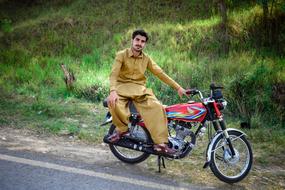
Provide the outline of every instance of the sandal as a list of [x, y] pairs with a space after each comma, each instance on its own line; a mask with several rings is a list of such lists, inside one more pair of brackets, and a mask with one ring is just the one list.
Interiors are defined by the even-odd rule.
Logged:
[[108, 141], [111, 143], [115, 143], [119, 141], [121, 138], [129, 133], [129, 131], [123, 132], [119, 132], [115, 130], [115, 132], [111, 135], [108, 137]]
[[153, 147], [156, 152], [164, 154], [172, 155], [176, 153], [177, 152], [173, 149], [169, 148], [167, 144], [155, 144]]

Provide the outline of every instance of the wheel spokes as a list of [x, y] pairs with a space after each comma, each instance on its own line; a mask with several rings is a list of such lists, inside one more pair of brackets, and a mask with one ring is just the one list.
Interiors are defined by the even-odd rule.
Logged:
[[235, 136], [234, 135], [235, 138], [231, 137], [231, 139], [234, 139], [233, 144], [236, 154], [237, 157], [233, 157], [233, 159], [230, 155], [230, 152], [224, 152], [230, 150], [224, 146], [224, 140], [222, 139], [218, 142], [216, 147], [218, 147], [214, 152], [214, 161], [216, 164], [218, 170], [224, 175], [228, 177], [233, 178], [242, 175], [242, 174], [245, 170], [246, 169], [249, 162], [249, 151], [247, 147], [247, 146], [242, 139]]

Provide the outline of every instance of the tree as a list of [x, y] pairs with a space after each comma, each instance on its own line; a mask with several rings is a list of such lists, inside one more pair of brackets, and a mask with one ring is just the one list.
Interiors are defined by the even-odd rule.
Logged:
[[220, 12], [222, 21], [220, 27], [221, 25], [221, 33], [222, 33], [221, 37], [223, 53], [226, 55], [229, 53], [230, 43], [228, 31], [228, 23], [227, 8], [225, 0], [217, 0], [217, 3], [219, 11]]

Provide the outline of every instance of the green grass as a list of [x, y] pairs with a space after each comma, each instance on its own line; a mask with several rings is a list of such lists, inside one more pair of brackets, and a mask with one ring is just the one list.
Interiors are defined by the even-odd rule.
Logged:
[[[0, 125], [21, 128], [28, 128], [42, 132], [46, 132], [61, 135], [77, 136], [85, 141], [86, 131], [96, 134], [93, 143], [100, 142], [107, 129], [99, 126], [104, 120], [105, 109], [99, 104], [89, 103], [76, 98], [56, 99], [51, 98], [47, 99], [41, 97], [29, 96], [16, 95], [9, 97], [1, 96], [0, 109], [1, 118], [0, 121]], [[91, 140], [88, 137], [87, 140]]]

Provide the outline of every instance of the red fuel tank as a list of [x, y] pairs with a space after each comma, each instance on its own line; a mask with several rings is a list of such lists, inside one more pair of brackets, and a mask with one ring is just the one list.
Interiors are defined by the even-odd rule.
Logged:
[[207, 113], [207, 111], [205, 107], [202, 103], [198, 102], [194, 103], [190, 103], [178, 104], [166, 107], [166, 113], [168, 118], [186, 121], [193, 121], [202, 122], [205, 117]]

